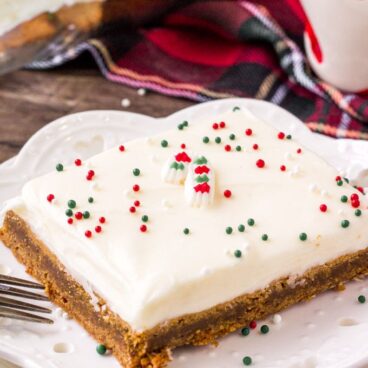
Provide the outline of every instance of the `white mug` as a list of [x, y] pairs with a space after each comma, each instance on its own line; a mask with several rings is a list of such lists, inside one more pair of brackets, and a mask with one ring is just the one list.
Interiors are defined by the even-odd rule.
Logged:
[[306, 52], [311, 66], [318, 76], [323, 80], [331, 84], [340, 89], [351, 92], [363, 92], [368, 90], [368, 0], [301, 0], [305, 12], [307, 17], [307, 21], [304, 39]]

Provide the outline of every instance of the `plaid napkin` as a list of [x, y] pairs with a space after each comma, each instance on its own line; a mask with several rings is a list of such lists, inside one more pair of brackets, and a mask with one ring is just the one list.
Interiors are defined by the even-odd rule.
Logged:
[[159, 23], [128, 32], [123, 28], [115, 27], [97, 37], [80, 44], [75, 48], [48, 60], [39, 60], [30, 65], [34, 68], [50, 68], [76, 57], [85, 50], [91, 52], [104, 76], [110, 80], [137, 88], [142, 87], [164, 94], [201, 101], [238, 96], [268, 100], [279, 105], [293, 113], [306, 123], [311, 130], [336, 137], [368, 139], [368, 96], [345, 93], [318, 79], [309, 68], [303, 48], [304, 14], [298, 0], [258, 0], [257, 2], [245, 1], [204, 1], [192, 3], [165, 16]]

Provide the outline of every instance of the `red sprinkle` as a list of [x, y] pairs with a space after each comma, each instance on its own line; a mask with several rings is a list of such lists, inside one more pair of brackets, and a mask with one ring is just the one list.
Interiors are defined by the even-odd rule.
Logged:
[[220, 122], [219, 126], [221, 127], [219, 128], [225, 128], [226, 125], [225, 122], [221, 121], [223, 122]]
[[356, 189], [363, 194], [365, 194], [364, 191], [363, 187], [360, 186], [359, 185]]
[[140, 186], [137, 184], [135, 184], [135, 186], [134, 184], [132, 188], [134, 192], [138, 192], [140, 190]]
[[47, 201], [52, 202], [55, 197], [53, 194], [49, 194], [47, 197]]
[[351, 201], [358, 200], [359, 200], [359, 197], [357, 193], [353, 193], [350, 197]]
[[216, 130], [220, 127], [219, 126], [217, 123], [214, 123], [212, 126], [213, 129]]
[[100, 217], [99, 220], [100, 223], [103, 224], [107, 221], [106, 220], [105, 217]]
[[89, 170], [86, 177], [87, 180], [92, 180], [95, 174], [95, 172], [93, 170]]
[[95, 231], [96, 233], [100, 233], [102, 231], [102, 227], [98, 225], [98, 226], [95, 227]]
[[281, 165], [280, 168], [280, 170], [284, 172], [285, 170], [286, 172], [286, 166], [285, 165]]
[[186, 145], [184, 144], [185, 143], [181, 144], [181, 147], [182, 149], [186, 149]]
[[258, 168], [262, 168], [266, 165], [265, 164], [264, 160], [260, 159], [258, 160], [257, 160], [256, 164]]
[[224, 195], [226, 198], [230, 198], [232, 196], [232, 192], [231, 191], [227, 189], [227, 190], [224, 191]]
[[231, 150], [231, 146], [227, 144], [228, 145], [225, 145], [224, 149], [225, 147], [225, 151], [230, 152]]
[[251, 329], [255, 329], [257, 326], [257, 322], [253, 320], [253, 322], [252, 320], [249, 324], [249, 326]]
[[357, 208], [360, 207], [360, 201], [358, 200], [353, 200], [351, 203], [351, 204], [353, 208]]
[[259, 147], [258, 144], [254, 144], [253, 146], [253, 150], [258, 150]]
[[320, 211], [322, 212], [326, 212], [327, 210], [327, 205], [325, 204], [321, 204], [320, 207]]
[[136, 211], [136, 207], [132, 206], [132, 208], [131, 206], [129, 210], [131, 213], [135, 213]]
[[246, 129], [245, 133], [247, 136], [251, 136], [253, 132], [252, 133], [252, 129], [248, 128], [249, 129]]
[[298, 154], [301, 154], [302, 153], [302, 149], [300, 148], [298, 148], [297, 151]]
[[140, 226], [140, 231], [142, 232], [146, 232], [147, 230], [147, 226], [143, 224]]
[[87, 238], [91, 238], [92, 236], [92, 232], [90, 230], [86, 230], [88, 231], [85, 231], [85, 235]]
[[81, 220], [83, 218], [83, 214], [81, 212], [77, 212], [75, 213], [75, 217], [77, 220]]
[[125, 146], [124, 145], [120, 145], [119, 148], [120, 151], [123, 152], [125, 151]]
[[279, 132], [278, 135], [278, 139], [283, 140], [285, 137], [285, 133], [281, 132]]
[[82, 165], [82, 161], [80, 159], [76, 159], [75, 161], [75, 165], [77, 166], [81, 166]]
[[140, 201], [136, 200], [135, 202], [134, 200], [134, 206], [139, 207], [140, 205]]
[[341, 181], [342, 180], [341, 176], [336, 176], [335, 181], [338, 182], [336, 181]]
[[73, 225], [73, 219], [72, 218], [68, 218], [67, 223], [71, 225], [72, 223]]

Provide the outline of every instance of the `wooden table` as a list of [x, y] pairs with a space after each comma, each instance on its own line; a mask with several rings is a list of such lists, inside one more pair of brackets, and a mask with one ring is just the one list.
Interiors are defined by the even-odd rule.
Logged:
[[[66, 114], [93, 109], [106, 109], [125, 110], [142, 113], [156, 117], [161, 117], [193, 104], [193, 102], [177, 98], [172, 98], [149, 92], [143, 97], [137, 95], [137, 90], [105, 80], [92, 62], [85, 57], [80, 60], [62, 68], [50, 71], [30, 71], [22, 70], [0, 77], [0, 163], [17, 154], [20, 149], [33, 133], [49, 122]], [[123, 108], [121, 102], [123, 98], [129, 98], [132, 105], [128, 108]]]

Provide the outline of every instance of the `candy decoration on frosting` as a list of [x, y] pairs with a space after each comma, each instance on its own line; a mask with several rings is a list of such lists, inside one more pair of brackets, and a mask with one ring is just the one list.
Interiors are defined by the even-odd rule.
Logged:
[[55, 196], [53, 194], [49, 194], [47, 197], [47, 201], [50, 202], [52, 202], [54, 200]]
[[173, 157], [169, 159], [163, 169], [163, 173], [162, 174], [164, 182], [174, 184], [183, 184], [187, 175], [188, 171], [188, 167], [192, 160], [191, 159], [186, 152], [182, 152], [177, 154]]
[[63, 165], [60, 163], [56, 165], [56, 169], [58, 172], [62, 172], [64, 169]]
[[213, 202], [214, 198], [214, 174], [213, 169], [208, 162], [208, 160], [203, 156], [197, 156], [193, 161], [189, 167], [189, 171], [185, 183], [185, 194], [187, 201], [191, 206], [198, 207], [205, 207], [209, 205]]

